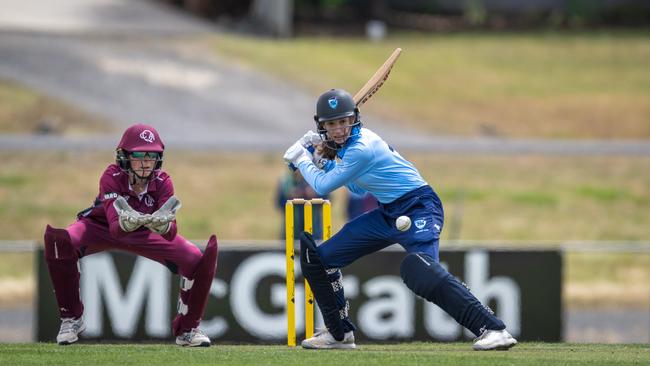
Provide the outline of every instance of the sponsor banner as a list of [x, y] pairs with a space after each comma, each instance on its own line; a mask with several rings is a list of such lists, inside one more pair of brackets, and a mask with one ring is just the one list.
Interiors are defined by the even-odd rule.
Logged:
[[[476, 297], [491, 308], [507, 324], [509, 332], [522, 341], [562, 341], [562, 259], [560, 251], [496, 251], [473, 249], [460, 251], [441, 251], [441, 262], [453, 274], [467, 284]], [[100, 341], [162, 340], [171, 338], [171, 320], [175, 316], [179, 284], [178, 277], [170, 273], [166, 267], [147, 259], [119, 252], [104, 252], [81, 259], [81, 293], [84, 304], [87, 329], [82, 338]], [[215, 343], [285, 343], [287, 331], [284, 252], [279, 250], [238, 250], [225, 248], [220, 251], [217, 272], [212, 284], [210, 298], [201, 326]], [[398, 341], [455, 341], [474, 337], [438, 307], [416, 296], [404, 285], [398, 271], [404, 252], [387, 250], [372, 254], [343, 269], [344, 292], [351, 305], [350, 314], [358, 329], [355, 336], [359, 342]], [[54, 341], [59, 328], [57, 305], [41, 250], [38, 261], [37, 341]], [[296, 325], [298, 335], [304, 334], [304, 292], [299, 263], [296, 263]], [[322, 325], [319, 313], [315, 324]]]

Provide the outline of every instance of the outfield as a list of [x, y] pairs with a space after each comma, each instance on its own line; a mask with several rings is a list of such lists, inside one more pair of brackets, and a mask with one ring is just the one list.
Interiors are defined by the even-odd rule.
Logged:
[[[423, 176], [441, 194], [446, 217], [442, 240], [457, 239], [491, 241], [540, 241], [556, 243], [571, 240], [650, 241], [650, 158], [601, 157], [507, 156], [476, 157], [468, 156], [401, 152], [418, 166]], [[278, 238], [283, 218], [274, 201], [275, 190], [281, 176], [287, 172], [280, 155], [247, 153], [190, 153], [170, 150], [165, 157], [164, 169], [172, 175], [177, 196], [184, 202], [178, 218], [183, 236], [196, 239], [207, 238], [213, 231], [225, 240], [268, 240]], [[97, 193], [98, 178], [107, 165], [114, 161], [114, 151], [99, 152], [20, 152], [0, 152], [3, 168], [0, 172], [0, 239], [18, 240], [25, 239], [41, 240], [44, 225], [63, 226], [69, 224], [79, 211], [91, 205]], [[336, 232], [344, 223], [345, 192], [338, 190], [333, 199], [333, 223]]]
[[0, 344], [0, 365], [41, 365], [45, 364], [88, 365], [118, 364], [122, 366], [133, 365], [181, 365], [185, 366], [200, 365], [340, 365], [433, 365], [437, 366], [456, 365], [604, 365], [641, 365], [650, 363], [650, 345], [555, 344], [535, 343], [522, 343], [507, 352], [475, 352], [469, 343], [406, 343], [390, 345], [361, 345], [356, 351], [315, 351], [299, 349], [290, 349], [284, 346], [220, 345], [202, 349], [183, 349], [171, 344], [130, 344], [126, 345], [92, 344], [81, 344], [63, 347], [53, 344]]
[[362, 38], [299, 37], [283, 41], [225, 35], [213, 36], [209, 41], [219, 57], [235, 60], [239, 64], [261, 69], [301, 86], [315, 95], [331, 87], [347, 89], [354, 94], [396, 46], [404, 49], [389, 79], [376, 98], [362, 108], [362, 112], [400, 122], [400, 126], [405, 126], [435, 134], [474, 135], [485, 134], [514, 137], [568, 138], [650, 138], [650, 74], [647, 70], [650, 48], [647, 31], [626, 31], [604, 30], [587, 32], [452, 33], [448, 34], [393, 33], [385, 41], [374, 43]]

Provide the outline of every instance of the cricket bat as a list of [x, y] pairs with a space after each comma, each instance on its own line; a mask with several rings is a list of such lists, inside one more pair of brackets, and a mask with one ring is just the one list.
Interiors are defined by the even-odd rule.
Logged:
[[396, 48], [384, 63], [373, 75], [359, 91], [354, 95], [353, 99], [357, 107], [361, 106], [371, 98], [381, 87], [387, 79], [391, 70], [400, 54], [402, 50], [401, 48]]

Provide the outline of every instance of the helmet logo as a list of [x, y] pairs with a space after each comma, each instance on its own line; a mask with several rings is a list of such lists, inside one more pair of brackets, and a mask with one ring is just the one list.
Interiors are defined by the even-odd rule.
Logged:
[[139, 137], [143, 140], [149, 143], [153, 143], [155, 141], [155, 137], [152, 131], [145, 129], [140, 133]]
[[333, 109], [336, 109], [338, 104], [338, 99], [335, 97], [331, 97], [333, 98], [329, 98], [328, 101], [329, 106]]

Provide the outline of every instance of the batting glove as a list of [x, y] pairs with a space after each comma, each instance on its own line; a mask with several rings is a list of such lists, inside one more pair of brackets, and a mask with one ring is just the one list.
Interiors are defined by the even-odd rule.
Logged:
[[308, 152], [302, 144], [302, 139], [301, 139], [288, 148], [283, 157], [283, 158], [287, 164], [293, 164], [293, 166], [297, 167], [301, 161], [311, 161]]
[[316, 146], [321, 143], [322, 143], [322, 139], [320, 135], [310, 130], [299, 140], [303, 147], [307, 149], [310, 147]]

